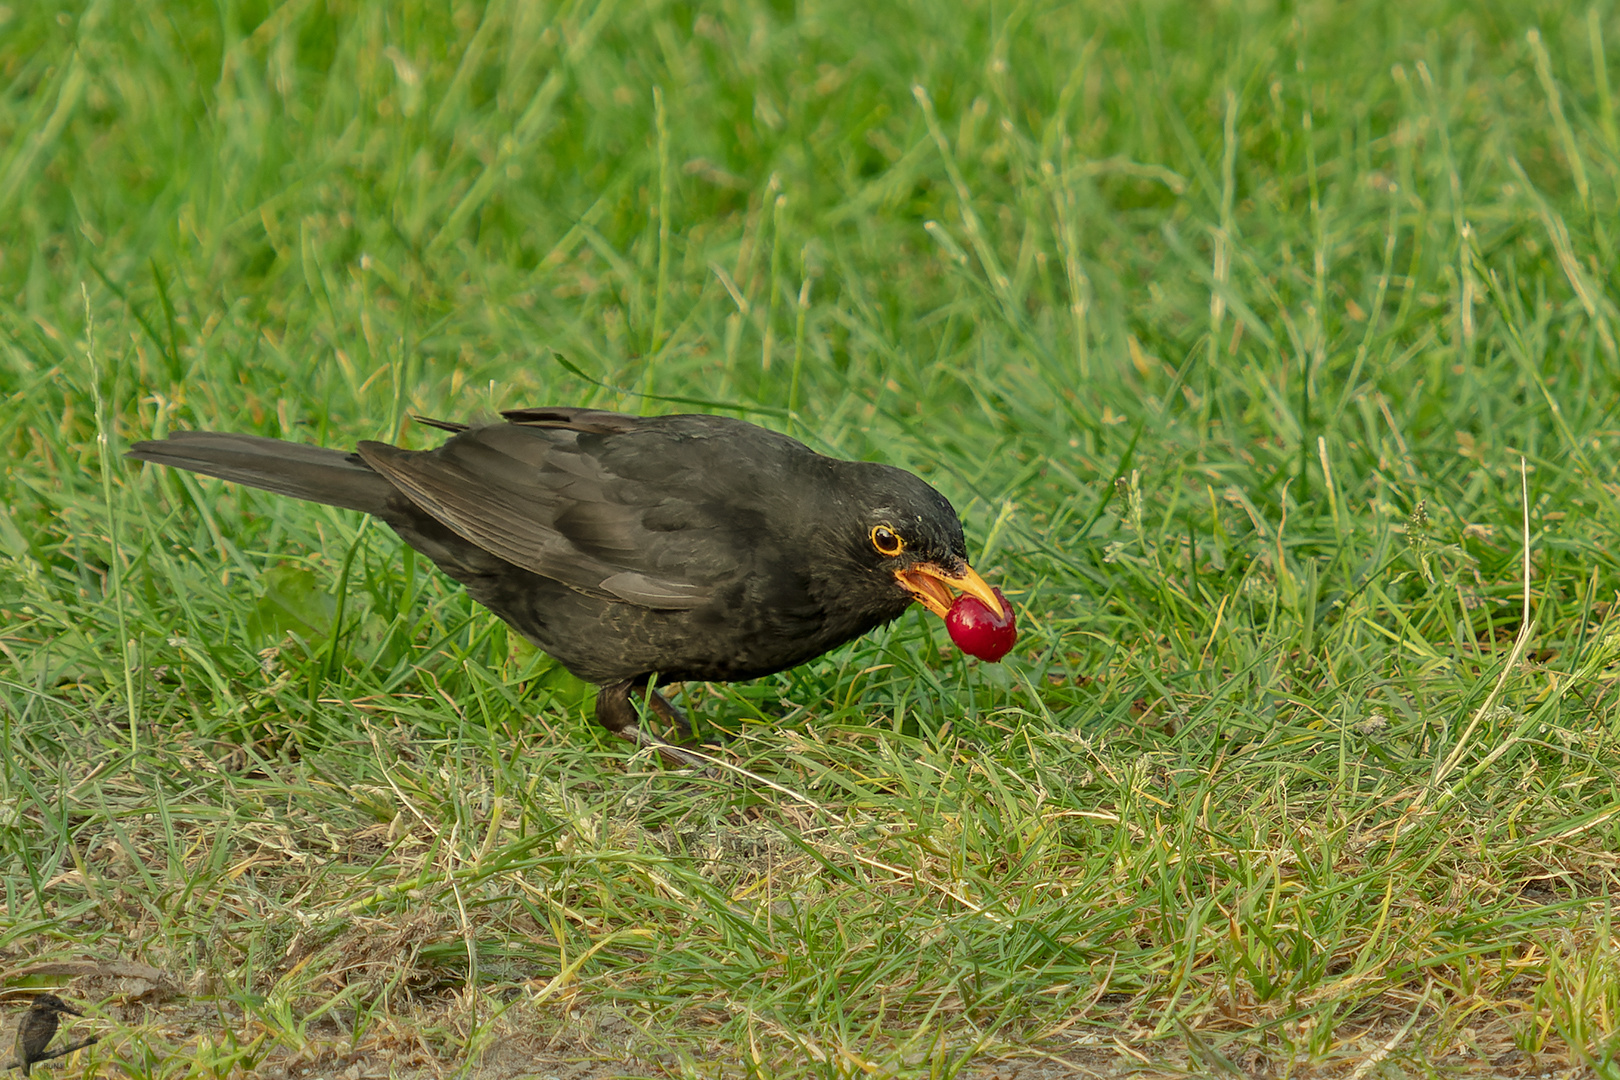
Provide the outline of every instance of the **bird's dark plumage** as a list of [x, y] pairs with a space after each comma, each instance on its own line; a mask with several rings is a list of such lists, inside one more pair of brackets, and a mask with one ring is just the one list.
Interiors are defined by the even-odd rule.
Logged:
[[[561, 407], [507, 411], [503, 422], [475, 425], [426, 421], [454, 434], [436, 450], [414, 451], [363, 441], [353, 454], [248, 435], [189, 431], [133, 446], [127, 456], [377, 516], [487, 607], [579, 677], [603, 686], [597, 719], [627, 739], [658, 743], [638, 730], [628, 695], [655, 677], [661, 681], [751, 679], [795, 666], [897, 617], [916, 599], [942, 616], [952, 597], [947, 584], [997, 604], [987, 585], [968, 567], [960, 522], [946, 499], [918, 477], [890, 466], [828, 458], [787, 437], [739, 420], [707, 415], [647, 417]], [[686, 728], [669, 704], [655, 698], [653, 707]]]
[[14, 1067], [19, 1067], [24, 1077], [29, 1076], [34, 1063], [56, 1056], [46, 1051], [58, 1030], [62, 1012], [79, 1017], [84, 1014], [53, 994], [41, 993], [34, 996], [29, 1008], [19, 1020], [14, 1047], [15, 1060]]

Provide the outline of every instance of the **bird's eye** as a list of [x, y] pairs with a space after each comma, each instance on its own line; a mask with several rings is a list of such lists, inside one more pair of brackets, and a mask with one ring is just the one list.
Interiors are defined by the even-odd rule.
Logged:
[[870, 535], [873, 546], [882, 555], [889, 557], [898, 556], [904, 548], [904, 541], [887, 525], [878, 525], [873, 528]]

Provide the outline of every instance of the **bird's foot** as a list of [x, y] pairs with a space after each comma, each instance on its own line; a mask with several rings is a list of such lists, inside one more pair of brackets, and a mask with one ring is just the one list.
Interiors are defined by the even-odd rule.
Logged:
[[662, 694], [656, 690], [647, 691], [639, 690], [647, 695], [647, 703], [653, 712], [674, 728], [676, 745], [695, 746], [702, 745], [696, 737], [692, 724], [684, 711], [672, 703]]
[[707, 770], [712, 763], [706, 756], [693, 752], [682, 746], [667, 741], [652, 733], [642, 730], [639, 725], [632, 724], [627, 727], [615, 730], [614, 734], [641, 747], [655, 749], [666, 763], [674, 768]]
[[[703, 744], [694, 739], [691, 726], [684, 713], [655, 690], [648, 692], [644, 681], [627, 680], [623, 682], [602, 687], [598, 696], [595, 718], [598, 723], [616, 736], [640, 747], [655, 749], [666, 764], [679, 769], [707, 769], [713, 762], [705, 755], [694, 750]], [[650, 710], [673, 725], [679, 741], [671, 742], [642, 728], [632, 697], [639, 694], [646, 694]]]
[[[732, 738], [730, 734], [711, 725], [707, 725], [703, 734], [698, 736], [684, 710], [672, 703], [655, 689], [649, 696], [648, 703], [653, 712], [675, 729], [675, 736], [672, 741], [675, 745], [709, 753], [722, 750]], [[646, 693], [644, 689], [632, 693]]]

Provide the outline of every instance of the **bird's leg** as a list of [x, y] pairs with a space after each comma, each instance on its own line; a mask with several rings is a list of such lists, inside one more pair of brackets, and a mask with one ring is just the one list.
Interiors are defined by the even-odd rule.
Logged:
[[[701, 768], [708, 764], [705, 760], [641, 728], [638, 715], [632, 702], [632, 694], [646, 689], [646, 679], [632, 679], [604, 686], [600, 689], [596, 706], [595, 719], [599, 724], [618, 737], [642, 747], [653, 747], [668, 764], [677, 768]], [[670, 709], [674, 709], [654, 691], [652, 699]], [[652, 707], [659, 712], [657, 704]], [[685, 732], [691, 733], [688, 725]]]
[[719, 748], [725, 744], [726, 734], [712, 727], [701, 739], [697, 736], [685, 711], [671, 702], [655, 689], [651, 694], [649, 704], [653, 711], [674, 727], [679, 745], [712, 748]]
[[689, 720], [684, 711], [672, 703], [654, 688], [649, 694], [649, 705], [656, 714], [674, 727], [678, 742], [684, 744], [694, 741], [694, 731]]

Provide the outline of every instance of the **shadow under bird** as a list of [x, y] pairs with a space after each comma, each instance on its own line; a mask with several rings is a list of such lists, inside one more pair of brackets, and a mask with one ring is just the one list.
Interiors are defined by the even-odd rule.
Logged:
[[94, 1037], [57, 1052], [49, 1052], [47, 1048], [59, 1029], [61, 1013], [82, 1017], [84, 1014], [53, 994], [40, 993], [35, 995], [28, 1009], [19, 1020], [14, 1047], [15, 1060], [10, 1064], [9, 1068], [20, 1068], [23, 1076], [30, 1076], [32, 1064], [59, 1057], [95, 1042]]
[[367, 440], [350, 452], [248, 435], [186, 430], [132, 446], [127, 456], [303, 499], [375, 515], [513, 628], [580, 678], [600, 686], [594, 718], [607, 730], [684, 766], [701, 760], [641, 728], [633, 697], [640, 696], [686, 740], [692, 733], [685, 717], [649, 683], [749, 680], [796, 666], [900, 616], [915, 600], [943, 618], [951, 611], [955, 589], [1011, 622], [1011, 608], [968, 564], [961, 524], [949, 501], [923, 480], [897, 467], [826, 457], [785, 436], [740, 420], [701, 414], [642, 417], [579, 408], [542, 407], [505, 411], [502, 420], [472, 425], [423, 419], [452, 436], [436, 449], [415, 451]]

